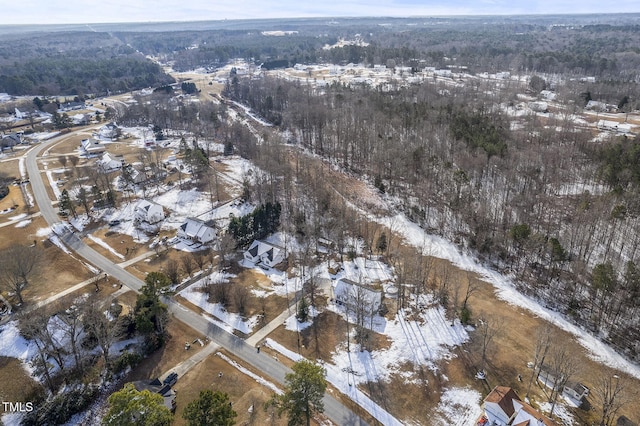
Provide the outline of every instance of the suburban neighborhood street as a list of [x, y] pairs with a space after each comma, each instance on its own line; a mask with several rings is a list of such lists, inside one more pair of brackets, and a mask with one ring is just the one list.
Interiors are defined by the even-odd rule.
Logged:
[[[38, 166], [38, 155], [47, 147], [85, 129], [57, 137], [43, 143], [30, 151], [26, 157], [26, 165], [35, 199], [45, 220], [54, 229], [58, 229], [58, 234], [66, 245], [100, 270], [116, 279], [134, 291], [139, 292], [144, 282], [86, 245], [68, 226], [53, 226], [61, 223], [47, 191]], [[172, 299], [164, 296], [161, 300], [166, 303], [173, 318], [180, 320], [211, 340], [216, 344], [230, 352], [280, 384], [284, 384], [284, 375], [292, 371], [268, 355], [257, 353], [254, 346], [248, 344], [243, 340], [223, 330], [202, 316], [186, 308]], [[330, 395], [325, 394], [324, 400], [325, 408], [325, 415], [336, 424], [345, 425], [362, 425], [366, 424], [361, 418]]]

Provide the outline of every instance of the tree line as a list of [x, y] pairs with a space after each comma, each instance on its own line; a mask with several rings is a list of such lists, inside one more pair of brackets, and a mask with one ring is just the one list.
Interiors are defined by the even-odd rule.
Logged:
[[[634, 359], [640, 356], [634, 347], [640, 336], [636, 333], [638, 301], [633, 271], [639, 260], [640, 231], [636, 158], [640, 140], [616, 136], [601, 145], [590, 144], [591, 132], [575, 123], [568, 114], [557, 114], [552, 126], [544, 126], [535, 115], [525, 116], [513, 130], [504, 109], [492, 105], [510, 105], [520, 87], [498, 91], [482, 82], [452, 91], [450, 87], [435, 83], [387, 91], [369, 87], [332, 85], [319, 94], [306, 85], [265, 76], [260, 79], [239, 79], [237, 91], [229, 90], [227, 94], [261, 112], [268, 107], [281, 118], [281, 128], [291, 135], [289, 140], [339, 166], [345, 171], [363, 176], [397, 200], [398, 207], [423, 227], [478, 253], [481, 258], [517, 278], [516, 284], [522, 292], [533, 295], [548, 306], [565, 313], [578, 323], [606, 336], [608, 341]], [[498, 101], [487, 99], [486, 94], [490, 89]]]

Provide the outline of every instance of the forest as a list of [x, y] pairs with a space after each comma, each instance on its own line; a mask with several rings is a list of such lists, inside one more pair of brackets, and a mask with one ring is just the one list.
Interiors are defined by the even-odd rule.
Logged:
[[14, 35], [4, 37], [0, 42], [0, 91], [12, 95], [29, 95], [52, 96], [65, 95], [82, 96], [92, 94], [98, 96], [157, 86], [175, 81], [163, 71], [160, 66], [106, 33], [84, 32], [63, 32], [57, 33]]
[[[613, 137], [601, 144], [593, 145], [591, 131], [576, 124], [569, 116], [563, 121], [544, 123], [535, 115], [526, 116], [520, 125], [514, 128], [505, 110], [493, 107], [487, 98], [488, 87], [449, 93], [436, 83], [383, 92], [374, 88], [334, 85], [315, 95], [307, 86], [267, 77], [240, 80], [236, 91], [229, 89], [228, 94], [267, 117], [278, 115], [280, 126], [292, 135], [289, 141], [325, 159], [348, 173], [364, 176], [411, 218], [425, 228], [473, 251], [500, 270], [518, 276], [519, 290], [540, 299], [546, 306], [562, 312], [584, 327], [601, 334], [608, 341], [632, 358], [639, 360], [637, 312], [640, 305], [640, 222], [639, 137]], [[515, 92], [500, 94], [506, 105], [515, 96]]]

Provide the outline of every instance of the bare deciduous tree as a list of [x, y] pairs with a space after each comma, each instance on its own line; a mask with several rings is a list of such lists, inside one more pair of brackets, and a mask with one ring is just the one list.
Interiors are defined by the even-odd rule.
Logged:
[[37, 246], [30, 247], [21, 245], [14, 245], [3, 251], [0, 256], [0, 285], [8, 291], [14, 292], [21, 304], [24, 303], [22, 295], [23, 290], [30, 284], [31, 280], [37, 276], [43, 264], [44, 258], [43, 251]]
[[[230, 258], [236, 243], [233, 238], [229, 233], [226, 232], [219, 235], [217, 247], [220, 257], [219, 265], [221, 269], [225, 268], [228, 264]], [[213, 259], [211, 259], [212, 265], [213, 263]]]
[[198, 266], [199, 270], [203, 270], [208, 257], [208, 253], [209, 249], [204, 249], [206, 250], [200, 250], [192, 252], [194, 263]]
[[183, 254], [180, 259], [183, 271], [191, 278], [194, 268], [193, 258], [191, 255], [187, 254]]
[[102, 356], [105, 362], [105, 367], [108, 371], [110, 367], [109, 358], [109, 351], [114, 342], [121, 336], [123, 331], [120, 322], [116, 319], [109, 319], [103, 312], [104, 310], [98, 300], [94, 299], [88, 301], [84, 308], [82, 320], [85, 331], [91, 334], [102, 352]]
[[231, 288], [233, 295], [233, 299], [237, 310], [240, 315], [244, 316], [246, 312], [250, 298], [250, 294], [248, 290], [245, 286], [241, 285], [236, 285]]
[[66, 166], [68, 158], [66, 155], [60, 155], [58, 158], [58, 160], [64, 169], [66, 169]]
[[177, 284], [179, 279], [179, 268], [178, 263], [176, 260], [172, 259], [168, 259], [164, 267], [164, 271], [167, 276], [171, 281], [173, 284]]
[[50, 366], [48, 362], [49, 354], [47, 347], [44, 341], [40, 339], [40, 334], [42, 329], [47, 327], [49, 318], [44, 309], [31, 312], [27, 315], [23, 314], [19, 320], [19, 326], [21, 334], [26, 338], [33, 341], [35, 343], [38, 353], [37, 365], [42, 368], [47, 386], [52, 393], [55, 391], [55, 387], [53, 383]]
[[538, 330], [536, 334], [536, 341], [534, 349], [534, 358], [532, 371], [527, 390], [526, 397], [528, 397], [533, 380], [538, 376], [548, 352], [550, 346], [554, 338], [553, 330], [551, 324], [545, 323], [544, 327]]
[[622, 407], [633, 401], [632, 396], [628, 387], [628, 379], [624, 376], [620, 376], [616, 374], [610, 375], [605, 372], [601, 372], [594, 383], [593, 390], [593, 394], [596, 400], [601, 404], [600, 421], [600, 426], [611, 426], [615, 423], [618, 413]]
[[499, 319], [487, 315], [483, 318], [479, 320], [479, 324], [477, 330], [481, 351], [481, 360], [480, 371], [483, 371], [486, 363], [488, 353], [495, 337], [502, 331], [503, 322]]
[[563, 340], [550, 346], [547, 367], [549, 372], [553, 377], [553, 383], [552, 390], [549, 396], [548, 401], [552, 403], [551, 410], [552, 415], [559, 396], [567, 383], [576, 373], [579, 369], [580, 365], [580, 361], [573, 346], [576, 344], [571, 341]]

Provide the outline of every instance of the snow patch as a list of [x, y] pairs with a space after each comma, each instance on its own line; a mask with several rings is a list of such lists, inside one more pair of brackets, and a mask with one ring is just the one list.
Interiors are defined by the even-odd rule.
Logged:
[[482, 410], [479, 404], [481, 397], [480, 393], [475, 390], [467, 388], [452, 388], [445, 390], [441, 397], [438, 407], [436, 409], [439, 414], [436, 418], [434, 425], [443, 426], [462, 426], [473, 425], [482, 414]]
[[202, 290], [209, 285], [214, 285], [227, 282], [229, 278], [235, 275], [218, 272], [214, 272], [197, 281], [192, 285], [177, 293], [197, 306], [198, 306], [211, 315], [219, 319], [220, 321], [210, 318], [206, 318], [216, 324], [228, 332], [233, 333], [235, 329], [247, 335], [252, 332], [253, 328], [258, 322], [258, 316], [256, 315], [247, 319], [238, 314], [228, 312], [221, 304], [208, 302], [208, 294]]

